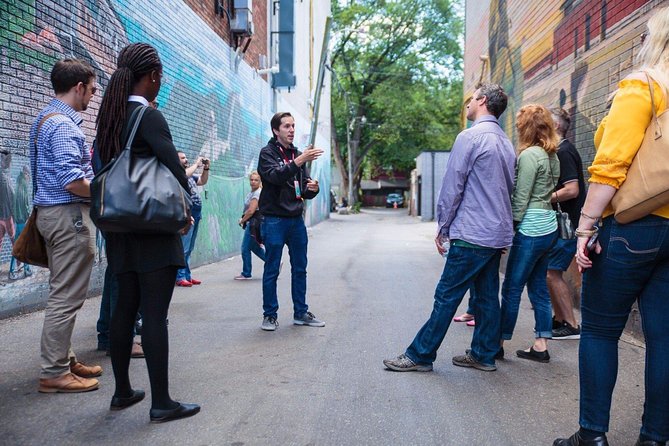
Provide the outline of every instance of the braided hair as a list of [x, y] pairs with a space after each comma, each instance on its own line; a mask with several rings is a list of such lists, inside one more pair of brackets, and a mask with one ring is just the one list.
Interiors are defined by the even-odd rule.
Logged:
[[162, 64], [156, 49], [147, 43], [134, 43], [125, 47], [120, 51], [117, 61], [117, 68], [112, 75], [103, 97], [98, 115], [96, 119], [97, 133], [97, 147], [100, 152], [100, 158], [105, 164], [119, 154], [122, 149], [121, 137], [127, 117], [127, 104], [128, 98], [137, 82], [145, 75], [154, 70], [162, 71]]

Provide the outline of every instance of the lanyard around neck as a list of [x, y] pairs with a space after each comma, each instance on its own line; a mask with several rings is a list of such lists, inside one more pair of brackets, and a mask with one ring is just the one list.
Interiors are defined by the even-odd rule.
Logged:
[[[286, 164], [290, 163], [290, 161], [288, 157], [284, 151], [283, 147], [281, 147], [280, 145], [278, 146], [282, 156]], [[295, 153], [293, 150], [292, 157], [292, 161], [296, 160], [295, 159]]]

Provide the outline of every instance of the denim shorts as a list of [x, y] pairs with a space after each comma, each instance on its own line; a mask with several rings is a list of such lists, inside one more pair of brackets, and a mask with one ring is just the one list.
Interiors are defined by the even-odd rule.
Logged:
[[549, 264], [548, 269], [553, 270], [566, 271], [570, 265], [576, 253], [576, 238], [570, 240], [566, 240], [558, 238], [551, 250], [549, 254]]

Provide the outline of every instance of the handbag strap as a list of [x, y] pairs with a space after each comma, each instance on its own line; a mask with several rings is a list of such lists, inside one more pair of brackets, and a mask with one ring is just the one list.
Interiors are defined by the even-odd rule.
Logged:
[[662, 138], [662, 130], [660, 125], [658, 119], [655, 107], [653, 81], [648, 72], [644, 71], [648, 82], [651, 104], [651, 108], [653, 119], [655, 123], [655, 140]]
[[552, 181], [554, 186], [554, 191], [556, 195], [556, 205], [558, 212], [562, 212], [559, 200], [558, 190], [557, 189], [557, 185], [554, 177], [552, 168], [551, 163], [550, 157], [547, 153], [547, 158], [550, 172]]
[[124, 150], [130, 150], [136, 133], [138, 129], [140, 123], [145, 112], [148, 107], [144, 106], [145, 105], [141, 105], [135, 109], [132, 114], [130, 119], [129, 124], [134, 121], [131, 131], [126, 141], [125, 145]]
[[45, 115], [40, 121], [37, 127], [35, 137], [34, 143], [35, 153], [35, 172], [31, 169], [33, 188], [33, 200], [37, 190], [37, 178], [36, 171], [37, 167], [38, 149], [38, 143], [39, 133], [41, 128], [46, 121], [50, 118], [56, 115], [62, 115], [62, 113], [54, 112]]

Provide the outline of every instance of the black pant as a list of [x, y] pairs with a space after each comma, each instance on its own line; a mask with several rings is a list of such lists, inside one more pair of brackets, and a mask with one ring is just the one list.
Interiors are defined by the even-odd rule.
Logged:
[[136, 314], [139, 309], [143, 316], [142, 341], [151, 387], [152, 409], [171, 409], [177, 404], [169, 397], [168, 382], [168, 359], [169, 355], [168, 332], [166, 320], [177, 274], [177, 267], [172, 266], [146, 273], [128, 272], [117, 275], [119, 296], [116, 308], [111, 319], [110, 334], [110, 346], [111, 360], [116, 383], [115, 395], [123, 397], [130, 395], [132, 390], [128, 372], [133, 339], [133, 332]]

